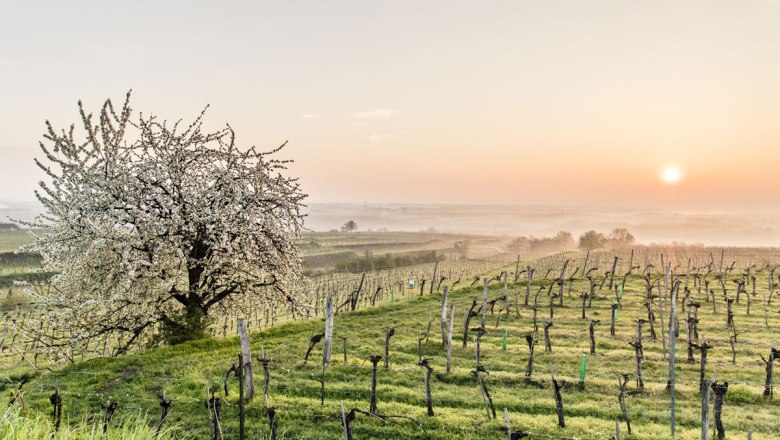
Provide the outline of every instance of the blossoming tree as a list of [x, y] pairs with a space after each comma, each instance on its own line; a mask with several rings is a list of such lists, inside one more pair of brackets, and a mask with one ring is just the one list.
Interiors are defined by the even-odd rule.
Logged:
[[236, 296], [276, 296], [294, 307], [304, 302], [289, 286], [298, 276], [301, 258], [294, 242], [303, 226], [302, 202], [305, 197], [296, 178], [285, 177], [286, 161], [271, 157], [285, 145], [269, 152], [237, 148], [234, 130], [228, 125], [217, 132], [204, 132], [202, 126], [205, 110], [191, 124], [169, 123], [141, 113], [134, 119], [129, 94], [119, 112], [108, 99], [96, 118], [86, 112], [79, 101], [80, 129], [57, 130], [47, 121], [47, 131], [40, 145], [43, 157], [35, 162], [49, 177], [35, 194], [48, 211], [31, 225], [46, 229], [27, 250], [41, 253], [47, 268], [58, 273], [51, 280], [52, 287], [40, 300], [46, 304], [59, 327], [58, 337], [45, 341], [50, 347], [72, 347], [110, 336], [120, 340], [119, 354], [139, 342], [155, 328], [167, 343], [176, 343], [205, 336], [210, 320], [210, 311]]

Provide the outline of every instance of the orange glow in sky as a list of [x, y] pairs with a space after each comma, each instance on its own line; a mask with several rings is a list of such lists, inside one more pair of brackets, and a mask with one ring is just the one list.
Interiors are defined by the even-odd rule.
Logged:
[[151, 15], [133, 3], [54, 3], [44, 9], [22, 1], [7, 6], [0, 28], [0, 200], [29, 200], [41, 174], [32, 163], [47, 119], [62, 129], [77, 121], [76, 100], [96, 111], [108, 96], [118, 100], [132, 87], [135, 110], [188, 122], [208, 103], [207, 123], [216, 129], [227, 121], [236, 129], [239, 143], [270, 149], [289, 139], [282, 157], [296, 160], [291, 169], [314, 202], [633, 204], [656, 207], [701, 205], [727, 209], [751, 204], [768, 207], [769, 195], [780, 189], [780, 124], [776, 123], [780, 110], [780, 1], [578, 2], [548, 1], [313, 2], [245, 3], [161, 3]]

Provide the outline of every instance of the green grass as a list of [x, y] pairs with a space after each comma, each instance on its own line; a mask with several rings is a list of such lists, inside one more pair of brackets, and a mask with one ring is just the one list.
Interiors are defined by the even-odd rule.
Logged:
[[[368, 356], [383, 354], [385, 328], [394, 326], [397, 334], [391, 340], [390, 369], [378, 371], [378, 409], [380, 414], [409, 416], [418, 419], [425, 428], [424, 432], [407, 420], [396, 419], [386, 422], [359, 414], [353, 425], [355, 438], [492, 439], [505, 437], [502, 412], [507, 407], [513, 427], [543, 435], [597, 439], [611, 436], [620, 413], [617, 398], [617, 373], [632, 373], [627, 402], [633, 434], [628, 436], [622, 423], [623, 439], [669, 438], [669, 394], [665, 391], [667, 364], [662, 358], [660, 321], [656, 323], [657, 341], [650, 341], [647, 327], [643, 368], [646, 386], [644, 393], [634, 392], [634, 353], [628, 342], [637, 331], [633, 320], [645, 315], [641, 302], [645, 281], [630, 277], [615, 337], [609, 337], [609, 303], [606, 290], [600, 291], [588, 316], [603, 321], [597, 328], [597, 355], [588, 357], [586, 386], [581, 390], [577, 383], [580, 354], [588, 351], [587, 320], [580, 320], [580, 301], [573, 293], [555, 313], [555, 325], [551, 330], [553, 351], [545, 354], [542, 342], [538, 346], [532, 383], [523, 380], [528, 351], [523, 335], [532, 329], [529, 309], [521, 307], [522, 318], [512, 316], [495, 327], [496, 317], [488, 315], [488, 335], [482, 338], [482, 362], [491, 374], [485, 378], [498, 414], [498, 420], [488, 419], [476, 380], [470, 373], [474, 366], [474, 346], [471, 340], [465, 350], [461, 345], [463, 318], [472, 298], [481, 298], [481, 289], [462, 289], [450, 295], [456, 311], [452, 373], [446, 373], [438, 319], [433, 325], [429, 340], [423, 344], [423, 356], [431, 358], [433, 369], [432, 388], [435, 417], [425, 416], [423, 372], [417, 365], [417, 326], [440, 314], [440, 294], [341, 315], [336, 318], [333, 361], [326, 371], [325, 403], [320, 405], [321, 344], [316, 347], [307, 366], [302, 361], [310, 336], [323, 330], [323, 320], [287, 324], [252, 334], [252, 354], [259, 355], [262, 346], [271, 361], [270, 404], [278, 409], [279, 433], [294, 439], [343, 439], [339, 403], [343, 399], [345, 407], [368, 410], [371, 369]], [[177, 438], [208, 438], [208, 421], [204, 401], [207, 388], [221, 390], [221, 378], [240, 350], [237, 338], [205, 340], [112, 359], [95, 359], [43, 374], [25, 386], [27, 405], [45, 415], [51, 410], [47, 399], [55, 386], [60, 386], [66, 414], [72, 421], [100, 415], [100, 403], [111, 399], [119, 401], [118, 420], [142, 413], [156, 414], [158, 410], [156, 395], [164, 390], [174, 400], [169, 421]], [[736, 306], [736, 323], [739, 334], [736, 365], [732, 365], [725, 320], [725, 304], [718, 302], [718, 315], [713, 315], [711, 305], [701, 300], [699, 334], [715, 346], [709, 357], [709, 374], [716, 370], [718, 379], [731, 382], [723, 414], [728, 438], [744, 438], [749, 429], [760, 439], [780, 438], [776, 429], [780, 405], [761, 396], [765, 370], [758, 354], [768, 355], [770, 340], [777, 337], [780, 317], [775, 312], [765, 327], [760, 301], [754, 300], [751, 316], [746, 316], [746, 302]], [[677, 361], [677, 439], [699, 439], [701, 402], [698, 392], [698, 364], [686, 363], [684, 314], [682, 315]], [[247, 431], [250, 439], [268, 435], [262, 396], [262, 371], [256, 362], [255, 375], [259, 393], [247, 407]], [[225, 438], [237, 438], [237, 391], [235, 379], [231, 379], [229, 405], [222, 408]], [[548, 369], [553, 368], [562, 388], [567, 428], [558, 429]], [[347, 336], [349, 362], [344, 365], [339, 336]], [[509, 331], [508, 351], [501, 351], [503, 328]], [[490, 299], [499, 296], [502, 290], [497, 285], [490, 290]], [[585, 281], [575, 281], [574, 292], [586, 289]], [[523, 286], [510, 284], [510, 299]], [[540, 306], [539, 319], [548, 315], [546, 306]], [[766, 277], [759, 277], [759, 286], [766, 285]], [[479, 325], [479, 318], [472, 319], [472, 327]]]
[[[37, 413], [29, 414], [17, 407], [10, 407], [0, 414], [0, 438], [7, 440], [29, 440], [55, 438], [65, 439], [88, 440], [96, 439], [111, 440], [149, 439], [155, 437], [155, 428], [144, 414], [136, 414], [123, 418], [118, 421], [112, 421], [106, 434], [103, 434], [102, 420], [90, 420], [86, 418], [73, 423], [64, 419], [60, 430], [54, 436], [54, 422], [52, 418]], [[179, 438], [174, 429], [164, 427], [155, 438], [162, 440], [171, 440]]]

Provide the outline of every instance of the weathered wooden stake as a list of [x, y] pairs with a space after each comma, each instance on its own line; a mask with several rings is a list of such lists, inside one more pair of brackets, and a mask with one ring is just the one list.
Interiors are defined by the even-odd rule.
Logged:
[[441, 321], [441, 329], [442, 341], [443, 345], [447, 346], [447, 311], [448, 291], [448, 287], [445, 285], [442, 296]]
[[[351, 431], [349, 424], [351, 420], [347, 421], [347, 416], [345, 412], [343, 401], [340, 401], [340, 407], [342, 418], [342, 423], [344, 428], [345, 434], [345, 440], [352, 440]], [[354, 413], [350, 413], [350, 415], [354, 420]]]
[[325, 365], [329, 364], [332, 350], [332, 345], [334, 321], [333, 300], [332, 296], [328, 296], [326, 300], [325, 313], [326, 318], [325, 325], [324, 343], [323, 350], [323, 364]]
[[707, 378], [702, 380], [701, 391], [702, 397], [701, 436], [701, 440], [708, 440], [709, 434], [709, 404], [710, 396], [711, 380]]
[[509, 418], [508, 410], [505, 406], [504, 411], [505, 426], [507, 430], [508, 440], [512, 440], [512, 435], [511, 426]]
[[251, 400], [254, 396], [255, 392], [254, 385], [254, 379], [250, 348], [250, 339], [247, 327], [247, 323], [245, 319], [240, 318], [238, 321], [238, 328], [242, 353], [243, 362], [240, 366], [243, 377], [245, 396], [246, 400]]

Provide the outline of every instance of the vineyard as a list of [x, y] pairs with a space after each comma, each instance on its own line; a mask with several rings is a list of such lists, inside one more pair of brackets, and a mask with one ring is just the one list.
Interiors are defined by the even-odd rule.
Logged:
[[767, 440], [780, 438], [780, 206], [771, 198], [780, 186], [780, 131], [772, 115], [780, 113], [779, 1], [413, 2], [381, 0], [340, 2], [153, 2], [7, 2], [0, 27], [3, 127], [0, 133], [0, 440]]
[[[332, 439], [347, 438], [493, 439], [498, 438], [668, 438], [673, 424], [677, 439], [702, 438], [703, 419], [711, 438], [780, 438], [775, 430], [780, 410], [774, 395], [774, 341], [780, 321], [777, 302], [777, 249], [638, 248], [615, 251], [558, 254], [528, 261], [507, 254], [479, 259], [458, 259], [362, 274], [331, 274], [314, 279], [316, 295], [306, 316], [296, 315], [281, 302], [271, 304], [236, 302], [215, 318], [212, 339], [117, 356], [121, 341], [100, 341], [74, 347], [65, 367], [41, 354], [40, 345], [57, 331], [57, 323], [40, 321], [34, 302], [5, 301], [2, 353], [5, 419], [27, 414], [43, 417], [53, 430], [60, 405], [63, 425], [79, 420], [110, 432], [133, 424], [149, 434], [158, 427], [175, 438], [240, 438], [243, 424], [244, 438]], [[237, 375], [252, 376], [255, 396], [241, 401], [240, 394], [252, 392]], [[250, 332], [244, 348], [236, 335], [240, 318]], [[7, 297], [19, 298], [18, 288]], [[242, 363], [240, 354], [252, 353]], [[331, 353], [325, 364], [323, 351]]]

